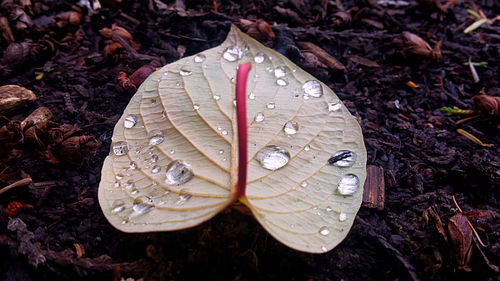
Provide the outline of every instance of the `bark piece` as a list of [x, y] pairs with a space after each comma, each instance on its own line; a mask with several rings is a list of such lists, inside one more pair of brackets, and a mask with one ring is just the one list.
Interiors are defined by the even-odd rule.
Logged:
[[385, 193], [384, 170], [382, 167], [371, 165], [367, 165], [367, 177], [364, 185], [363, 202], [363, 206], [370, 208], [375, 208], [379, 210], [383, 210], [384, 208]]
[[14, 85], [5, 85], [0, 87], [0, 115], [4, 115], [6, 113], [15, 110], [35, 101], [36, 100], [36, 96], [32, 91], [20, 86]]
[[323, 64], [327, 65], [330, 69], [335, 70], [341, 70], [345, 69], [345, 66], [332, 56], [320, 47], [310, 42], [297, 42], [297, 43], [300, 47], [309, 51], [313, 53]]

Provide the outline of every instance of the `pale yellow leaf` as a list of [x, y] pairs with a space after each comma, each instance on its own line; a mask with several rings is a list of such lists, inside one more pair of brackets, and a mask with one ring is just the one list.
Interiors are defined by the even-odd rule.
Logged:
[[[128, 232], [165, 231], [183, 229], [202, 223], [215, 215], [234, 200], [231, 195], [231, 171], [235, 168], [237, 156], [231, 155], [232, 145], [236, 145], [233, 129], [235, 119], [234, 102], [235, 80], [238, 64], [252, 62], [247, 85], [248, 160], [248, 176], [245, 202], [263, 227], [275, 238], [289, 247], [305, 252], [320, 253], [330, 250], [343, 240], [351, 227], [361, 203], [365, 177], [366, 153], [359, 125], [335, 94], [325, 85], [278, 53], [264, 46], [233, 27], [226, 40], [220, 46], [170, 64], [151, 75], [141, 86], [129, 104], [114, 130], [111, 153], [105, 160], [99, 190], [99, 201], [106, 217], [116, 228]], [[190, 166], [194, 175], [177, 184], [171, 184], [172, 178], [165, 175], [169, 166], [182, 167], [183, 163]], [[355, 155], [352, 166], [340, 167], [328, 164], [329, 159], [343, 149]], [[271, 161], [266, 170], [260, 160], [273, 161], [274, 157], [262, 158], [262, 149], [267, 147], [281, 155], [280, 161], [290, 160], [283, 166]], [[342, 178], [356, 185], [349, 195], [342, 195], [338, 188]]]

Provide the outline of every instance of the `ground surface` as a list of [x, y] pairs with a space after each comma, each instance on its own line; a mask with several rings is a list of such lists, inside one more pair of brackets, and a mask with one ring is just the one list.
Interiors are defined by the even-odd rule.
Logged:
[[[484, 116], [459, 125], [454, 123], [465, 116], [446, 116], [438, 109], [444, 106], [473, 109], [471, 97], [483, 90], [488, 95], [499, 96], [500, 24], [485, 25], [466, 35], [463, 29], [475, 21], [465, 9], [482, 10], [489, 19], [500, 14], [500, 3], [494, 0], [460, 1], [443, 13], [435, 4], [411, 1], [405, 6], [378, 5], [376, 1], [240, 1], [217, 1], [217, 13], [211, 1], [165, 1], [166, 7], [143, 1], [102, 1], [103, 8], [90, 15], [82, 8], [83, 20], [72, 25], [52, 16], [72, 9], [72, 1], [32, 0], [31, 5], [23, 6], [15, 1], [2, 1], [0, 13], [8, 19], [17, 43], [28, 42], [13, 54], [6, 51], [8, 43], [4, 36], [0, 40], [3, 53], [0, 84], [16, 84], [32, 90], [39, 98], [33, 105], [5, 115], [11, 120], [22, 120], [39, 106], [48, 107], [54, 115], [51, 121], [80, 128], [76, 135], [94, 136], [102, 144], [95, 155], [89, 155], [79, 164], [69, 164], [56, 144], [53, 151], [60, 164], [50, 164], [45, 157], [27, 144], [3, 145], [2, 166], [25, 171], [34, 180], [30, 186], [20, 187], [0, 195], [0, 204], [5, 207], [11, 200], [25, 204], [20, 213], [9, 217], [4, 210], [0, 215], [0, 280], [110, 280], [128, 277], [158, 280], [500, 280], [496, 265], [500, 265], [500, 220], [498, 215], [500, 195], [500, 132], [494, 119]], [[118, 85], [117, 76], [120, 71], [131, 73], [144, 64], [162, 65], [177, 60], [184, 45], [187, 56], [217, 45], [225, 38], [231, 23], [239, 25], [239, 19], [263, 19], [271, 25], [276, 36], [268, 45], [283, 53], [330, 86], [359, 120], [364, 131], [369, 164], [384, 167], [386, 193], [384, 210], [362, 208], [347, 238], [328, 254], [314, 255], [293, 251], [274, 240], [249, 216], [236, 211], [227, 211], [199, 227], [174, 233], [126, 234], [113, 229], [103, 216], [97, 202], [97, 190], [102, 162], [108, 153], [113, 126], [134, 93]], [[480, 249], [473, 238], [469, 263], [462, 256], [467, 250], [448, 222], [458, 213], [452, 199], [453, 194], [463, 211], [482, 210], [468, 215], [486, 246]], [[136, 55], [123, 49], [112, 56], [104, 56], [105, 39], [98, 31], [115, 23], [128, 30], [140, 45]], [[415, 33], [433, 46], [441, 40], [441, 59], [403, 54], [402, 49], [394, 40], [402, 39], [403, 30]], [[345, 70], [318, 67], [296, 42], [313, 42], [345, 65]], [[476, 66], [480, 81], [476, 84], [466, 63], [469, 58], [474, 62], [487, 62], [487, 67]], [[31, 26], [23, 27], [20, 18], [8, 14], [18, 7], [34, 21]], [[459, 127], [494, 147], [483, 147], [458, 134]], [[18, 221], [7, 230], [8, 221], [16, 218], [25, 222], [27, 229]], [[438, 216], [442, 222], [444, 238], [439, 232]], [[18, 179], [14, 177], [1, 182], [4, 186]], [[85, 251], [78, 260], [77, 247]], [[415, 83], [419, 88], [407, 86], [408, 81]], [[20, 150], [16, 157], [6, 157]]]

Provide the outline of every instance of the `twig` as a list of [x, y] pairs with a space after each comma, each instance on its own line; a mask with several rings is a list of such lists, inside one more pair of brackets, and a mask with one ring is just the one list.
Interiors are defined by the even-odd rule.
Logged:
[[32, 181], [32, 179], [28, 177], [21, 180], [15, 182], [1, 189], [0, 190], [0, 195], [16, 187], [24, 186], [30, 184]]

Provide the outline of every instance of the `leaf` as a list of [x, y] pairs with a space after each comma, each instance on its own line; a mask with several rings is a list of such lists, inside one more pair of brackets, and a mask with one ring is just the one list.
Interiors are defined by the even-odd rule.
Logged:
[[[165, 231], [183, 229], [197, 225], [211, 218], [233, 201], [231, 190], [237, 180], [236, 153], [236, 117], [234, 104], [235, 80], [238, 64], [252, 62], [247, 85], [248, 158], [246, 196], [241, 198], [264, 228], [275, 238], [291, 248], [312, 253], [327, 252], [341, 242], [352, 225], [361, 203], [365, 178], [366, 154], [359, 125], [333, 91], [278, 53], [263, 46], [233, 26], [227, 38], [220, 46], [170, 64], [155, 72], [140, 86], [115, 127], [110, 155], [105, 159], [99, 189], [99, 202], [106, 217], [114, 227], [126, 232]], [[344, 180], [340, 190], [349, 195], [342, 195], [338, 190], [340, 179]], [[177, 169], [177, 174], [168, 172]]]

